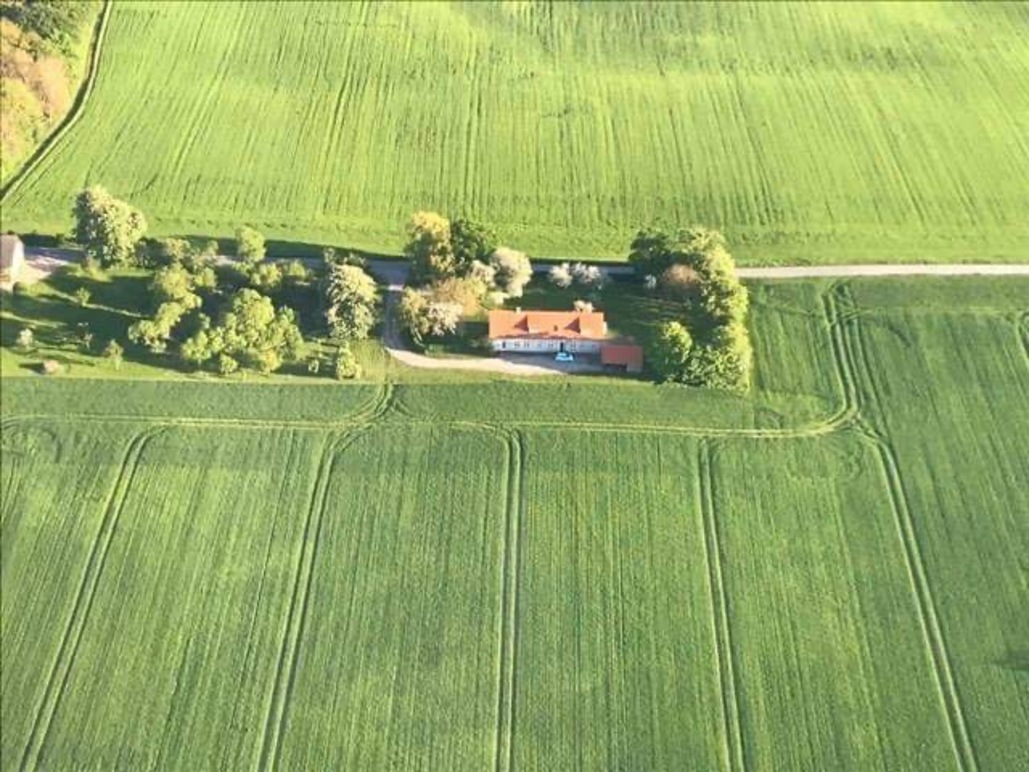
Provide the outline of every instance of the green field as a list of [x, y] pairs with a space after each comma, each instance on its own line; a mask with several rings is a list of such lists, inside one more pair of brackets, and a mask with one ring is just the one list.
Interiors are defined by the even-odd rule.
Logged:
[[95, 86], [78, 121], [3, 199], [3, 229], [68, 233], [71, 197], [87, 183], [99, 183], [143, 208], [157, 233], [228, 236], [244, 222], [286, 242], [328, 243], [396, 253], [410, 212], [423, 208], [470, 214], [495, 225], [501, 240], [542, 256], [580, 255], [622, 260], [634, 229], [653, 220], [673, 225], [698, 222], [724, 230], [742, 263], [1025, 260], [1029, 203], [1029, 6], [1023, 3], [724, 3], [720, 4], [546, 3], [172, 3], [115, 1], [103, 41]]
[[359, 386], [3, 377], [2, 402], [0, 768], [566, 769], [1007, 770], [1029, 763], [1029, 499], [1029, 281], [921, 280], [757, 285], [760, 382], [749, 398], [607, 380], [366, 383]]

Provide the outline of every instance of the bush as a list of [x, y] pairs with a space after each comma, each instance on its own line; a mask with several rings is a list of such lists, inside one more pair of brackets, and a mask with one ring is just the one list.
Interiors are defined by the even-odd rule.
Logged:
[[339, 347], [334, 366], [334, 375], [337, 380], [348, 380], [356, 378], [360, 375], [360, 368], [354, 355], [348, 343], [343, 342]]
[[63, 371], [64, 367], [58, 362], [52, 359], [48, 359], [41, 362], [40, 369], [41, 374], [48, 376], [58, 375]]
[[124, 349], [117, 341], [112, 339], [108, 343], [103, 350], [102, 355], [113, 367], [116, 370], [120, 370], [123, 361]]
[[89, 290], [84, 287], [79, 287], [73, 294], [76, 304], [80, 306], [86, 306], [89, 302], [91, 298], [91, 294]]
[[16, 350], [25, 353], [29, 352], [35, 348], [34, 334], [30, 328], [24, 328], [20, 330], [16, 339], [15, 346]]
[[217, 365], [219, 374], [223, 376], [228, 376], [238, 371], [239, 367], [239, 363], [232, 357], [226, 354], [219, 355]]

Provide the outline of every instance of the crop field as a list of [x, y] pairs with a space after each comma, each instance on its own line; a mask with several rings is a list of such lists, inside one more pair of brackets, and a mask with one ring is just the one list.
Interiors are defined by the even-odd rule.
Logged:
[[418, 208], [470, 214], [494, 225], [502, 240], [537, 255], [622, 259], [634, 229], [655, 220], [675, 225], [697, 221], [724, 230], [744, 263], [875, 261], [1017, 261], [1029, 234], [1029, 84], [1029, 7], [1022, 3], [426, 3], [170, 3], [114, 1], [103, 39], [94, 86], [76, 123], [3, 197], [3, 229], [68, 233], [71, 197], [87, 183], [99, 183], [144, 209], [155, 233], [228, 236], [243, 222], [289, 243], [328, 243], [388, 252], [400, 249], [404, 220]]
[[[351, 387], [4, 379], [0, 492], [2, 769], [79, 768], [727, 769], [980, 770], [1024, 768], [1029, 760], [1029, 444], [1029, 283], [1023, 280], [864, 281], [802, 285], [764, 299], [792, 319], [823, 319], [809, 336], [769, 324], [764, 345], [788, 363], [811, 357], [809, 381], [830, 392], [821, 417], [801, 411], [780, 423], [754, 421], [740, 403], [706, 403], [702, 394], [675, 389], [618, 415], [647, 386], [611, 384], [610, 412], [572, 408], [600, 401], [597, 384], [482, 383], [478, 403], [458, 383]], [[785, 392], [797, 385], [795, 367], [765, 369], [765, 389]], [[677, 408], [674, 399], [705, 403], [713, 415]], [[239, 387], [240, 400], [210, 395]]]

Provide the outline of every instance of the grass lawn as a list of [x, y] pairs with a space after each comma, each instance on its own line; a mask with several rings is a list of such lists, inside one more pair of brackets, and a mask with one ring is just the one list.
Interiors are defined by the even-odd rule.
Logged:
[[155, 233], [229, 237], [244, 222], [286, 242], [345, 245], [393, 254], [400, 250], [406, 218], [420, 208], [470, 214], [494, 225], [503, 241], [537, 255], [623, 259], [635, 228], [656, 220], [672, 225], [698, 222], [724, 230], [743, 264], [1024, 260], [1029, 223], [1025, 215], [1029, 158], [1024, 141], [1029, 92], [1021, 86], [1029, 61], [1029, 9], [1019, 3], [660, 3], [260, 3], [114, 2], [94, 89], [79, 121], [3, 200], [3, 230], [68, 232], [71, 198], [87, 183], [99, 183], [143, 208]]

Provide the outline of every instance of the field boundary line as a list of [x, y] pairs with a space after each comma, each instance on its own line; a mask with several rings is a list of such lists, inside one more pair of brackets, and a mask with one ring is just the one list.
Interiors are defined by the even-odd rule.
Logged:
[[[884, 437], [873, 432], [863, 431], [862, 436], [874, 446], [886, 484], [890, 507], [903, 553], [905, 565], [923, 636], [937, 688], [939, 701], [947, 723], [953, 751], [958, 768], [964, 772], [977, 772], [978, 764], [954, 675], [951, 660], [913, 518], [894, 449]], [[849, 352], [852, 359], [859, 367], [876, 409], [876, 417], [882, 415], [882, 399], [872, 374], [867, 352], [861, 332], [859, 320], [854, 319], [854, 349]], [[844, 298], [852, 305], [852, 300], [848, 295]]]
[[92, 544], [76, 597], [56, 656], [47, 679], [47, 683], [19, 764], [19, 770], [37, 769], [48, 738], [53, 719], [56, 714], [77, 654], [125, 501], [135, 476], [140, 458], [150, 440], [161, 432], [162, 428], [146, 429], [130, 440], [104, 507], [104, 514]]
[[519, 623], [519, 601], [522, 531], [524, 527], [526, 456], [524, 439], [518, 431], [501, 431], [506, 440], [508, 453], [506, 486], [505, 531], [501, 580], [501, 611], [499, 627], [499, 648], [496, 733], [494, 772], [509, 772], [514, 769], [515, 747], [514, 741], [516, 718], [516, 684]]
[[105, 0], [94, 29], [85, 77], [79, 89], [71, 108], [64, 118], [20, 168], [7, 182], [0, 191], [0, 205], [6, 203], [8, 198], [51, 152], [65, 135], [80, 119], [94, 88], [100, 60], [100, 56], [114, 0]]
[[723, 735], [726, 767], [730, 772], [747, 769], [744, 750], [729, 617], [729, 605], [722, 569], [720, 541], [714, 508], [711, 449], [707, 442], [701, 442], [698, 449], [697, 462], [698, 493], [697, 498], [704, 534], [704, 555], [708, 570], [716, 660], [719, 676], [722, 707]]
[[319, 461], [318, 470], [312, 489], [293, 581], [293, 588], [277, 660], [274, 682], [264, 728], [261, 735], [261, 747], [257, 765], [259, 769], [277, 768], [281, 751], [281, 740], [288, 716], [288, 706], [292, 693], [313, 580], [330, 478], [339, 454], [360, 437], [362, 432], [358, 430], [327, 439]]

